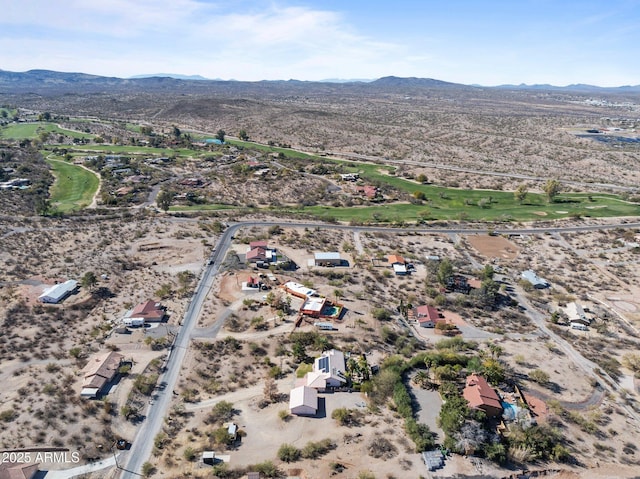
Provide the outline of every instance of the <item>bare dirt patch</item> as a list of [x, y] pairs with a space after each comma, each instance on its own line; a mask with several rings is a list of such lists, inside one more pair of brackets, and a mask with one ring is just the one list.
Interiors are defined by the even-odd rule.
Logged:
[[507, 239], [501, 236], [479, 235], [472, 235], [467, 238], [470, 244], [482, 255], [488, 258], [497, 258], [511, 260], [515, 259], [518, 256], [519, 248]]

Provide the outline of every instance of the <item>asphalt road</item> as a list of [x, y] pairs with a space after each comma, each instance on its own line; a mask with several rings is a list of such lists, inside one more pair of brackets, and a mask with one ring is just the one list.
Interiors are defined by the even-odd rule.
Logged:
[[153, 447], [153, 439], [161, 430], [164, 418], [169, 408], [174, 391], [186, 352], [188, 348], [192, 331], [197, 323], [203, 304], [212, 286], [226, 251], [230, 245], [234, 229], [227, 229], [220, 238], [210, 258], [210, 264], [206, 265], [193, 297], [185, 313], [181, 326], [178, 331], [166, 362], [166, 369], [157, 382], [167, 384], [161, 389], [156, 389], [153, 396], [153, 401], [148, 407], [145, 418], [134, 439], [129, 451], [123, 452], [119, 461], [122, 479], [141, 475], [142, 466], [151, 455]]

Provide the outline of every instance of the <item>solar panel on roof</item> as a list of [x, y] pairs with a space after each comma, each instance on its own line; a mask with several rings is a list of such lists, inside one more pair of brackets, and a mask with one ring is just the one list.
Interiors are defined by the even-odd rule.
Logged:
[[329, 372], [329, 358], [327, 357], [323, 357], [319, 358], [319, 368], [322, 372], [327, 373]]

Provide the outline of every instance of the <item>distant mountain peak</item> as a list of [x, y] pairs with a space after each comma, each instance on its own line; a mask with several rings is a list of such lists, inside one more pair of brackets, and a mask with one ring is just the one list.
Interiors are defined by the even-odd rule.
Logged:
[[211, 79], [198, 75], [188, 75], [168, 73], [156, 73], [152, 74], [143, 74], [135, 75], [128, 78], [133, 79], [156, 78], [170, 78], [182, 80], [209, 81]]

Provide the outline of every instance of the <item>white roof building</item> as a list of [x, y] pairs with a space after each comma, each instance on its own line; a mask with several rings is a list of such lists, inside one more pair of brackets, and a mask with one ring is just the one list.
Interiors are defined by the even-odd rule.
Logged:
[[286, 291], [296, 296], [305, 298], [319, 295], [316, 291], [301, 284], [295, 282], [289, 281], [283, 285]]
[[318, 393], [316, 389], [302, 385], [291, 390], [289, 407], [292, 414], [299, 415], [316, 415], [318, 408]]
[[76, 290], [78, 286], [78, 282], [74, 280], [69, 280], [65, 282], [57, 284], [48, 288], [40, 295], [38, 299], [42, 302], [55, 304], [61, 301]]
[[570, 323], [576, 322], [585, 323], [590, 323], [590, 321], [587, 317], [582, 306], [580, 304], [573, 302], [566, 304], [565, 311]]
[[531, 283], [535, 288], [540, 289], [550, 287], [550, 283], [546, 280], [538, 276], [533, 270], [530, 269], [525, 271], [521, 275], [521, 277]]
[[327, 386], [334, 387], [338, 387], [347, 382], [345, 375], [346, 369], [344, 354], [340, 351], [334, 350], [329, 351], [325, 351], [320, 357], [316, 358], [314, 362], [313, 371], [317, 373], [321, 373], [325, 379]]

